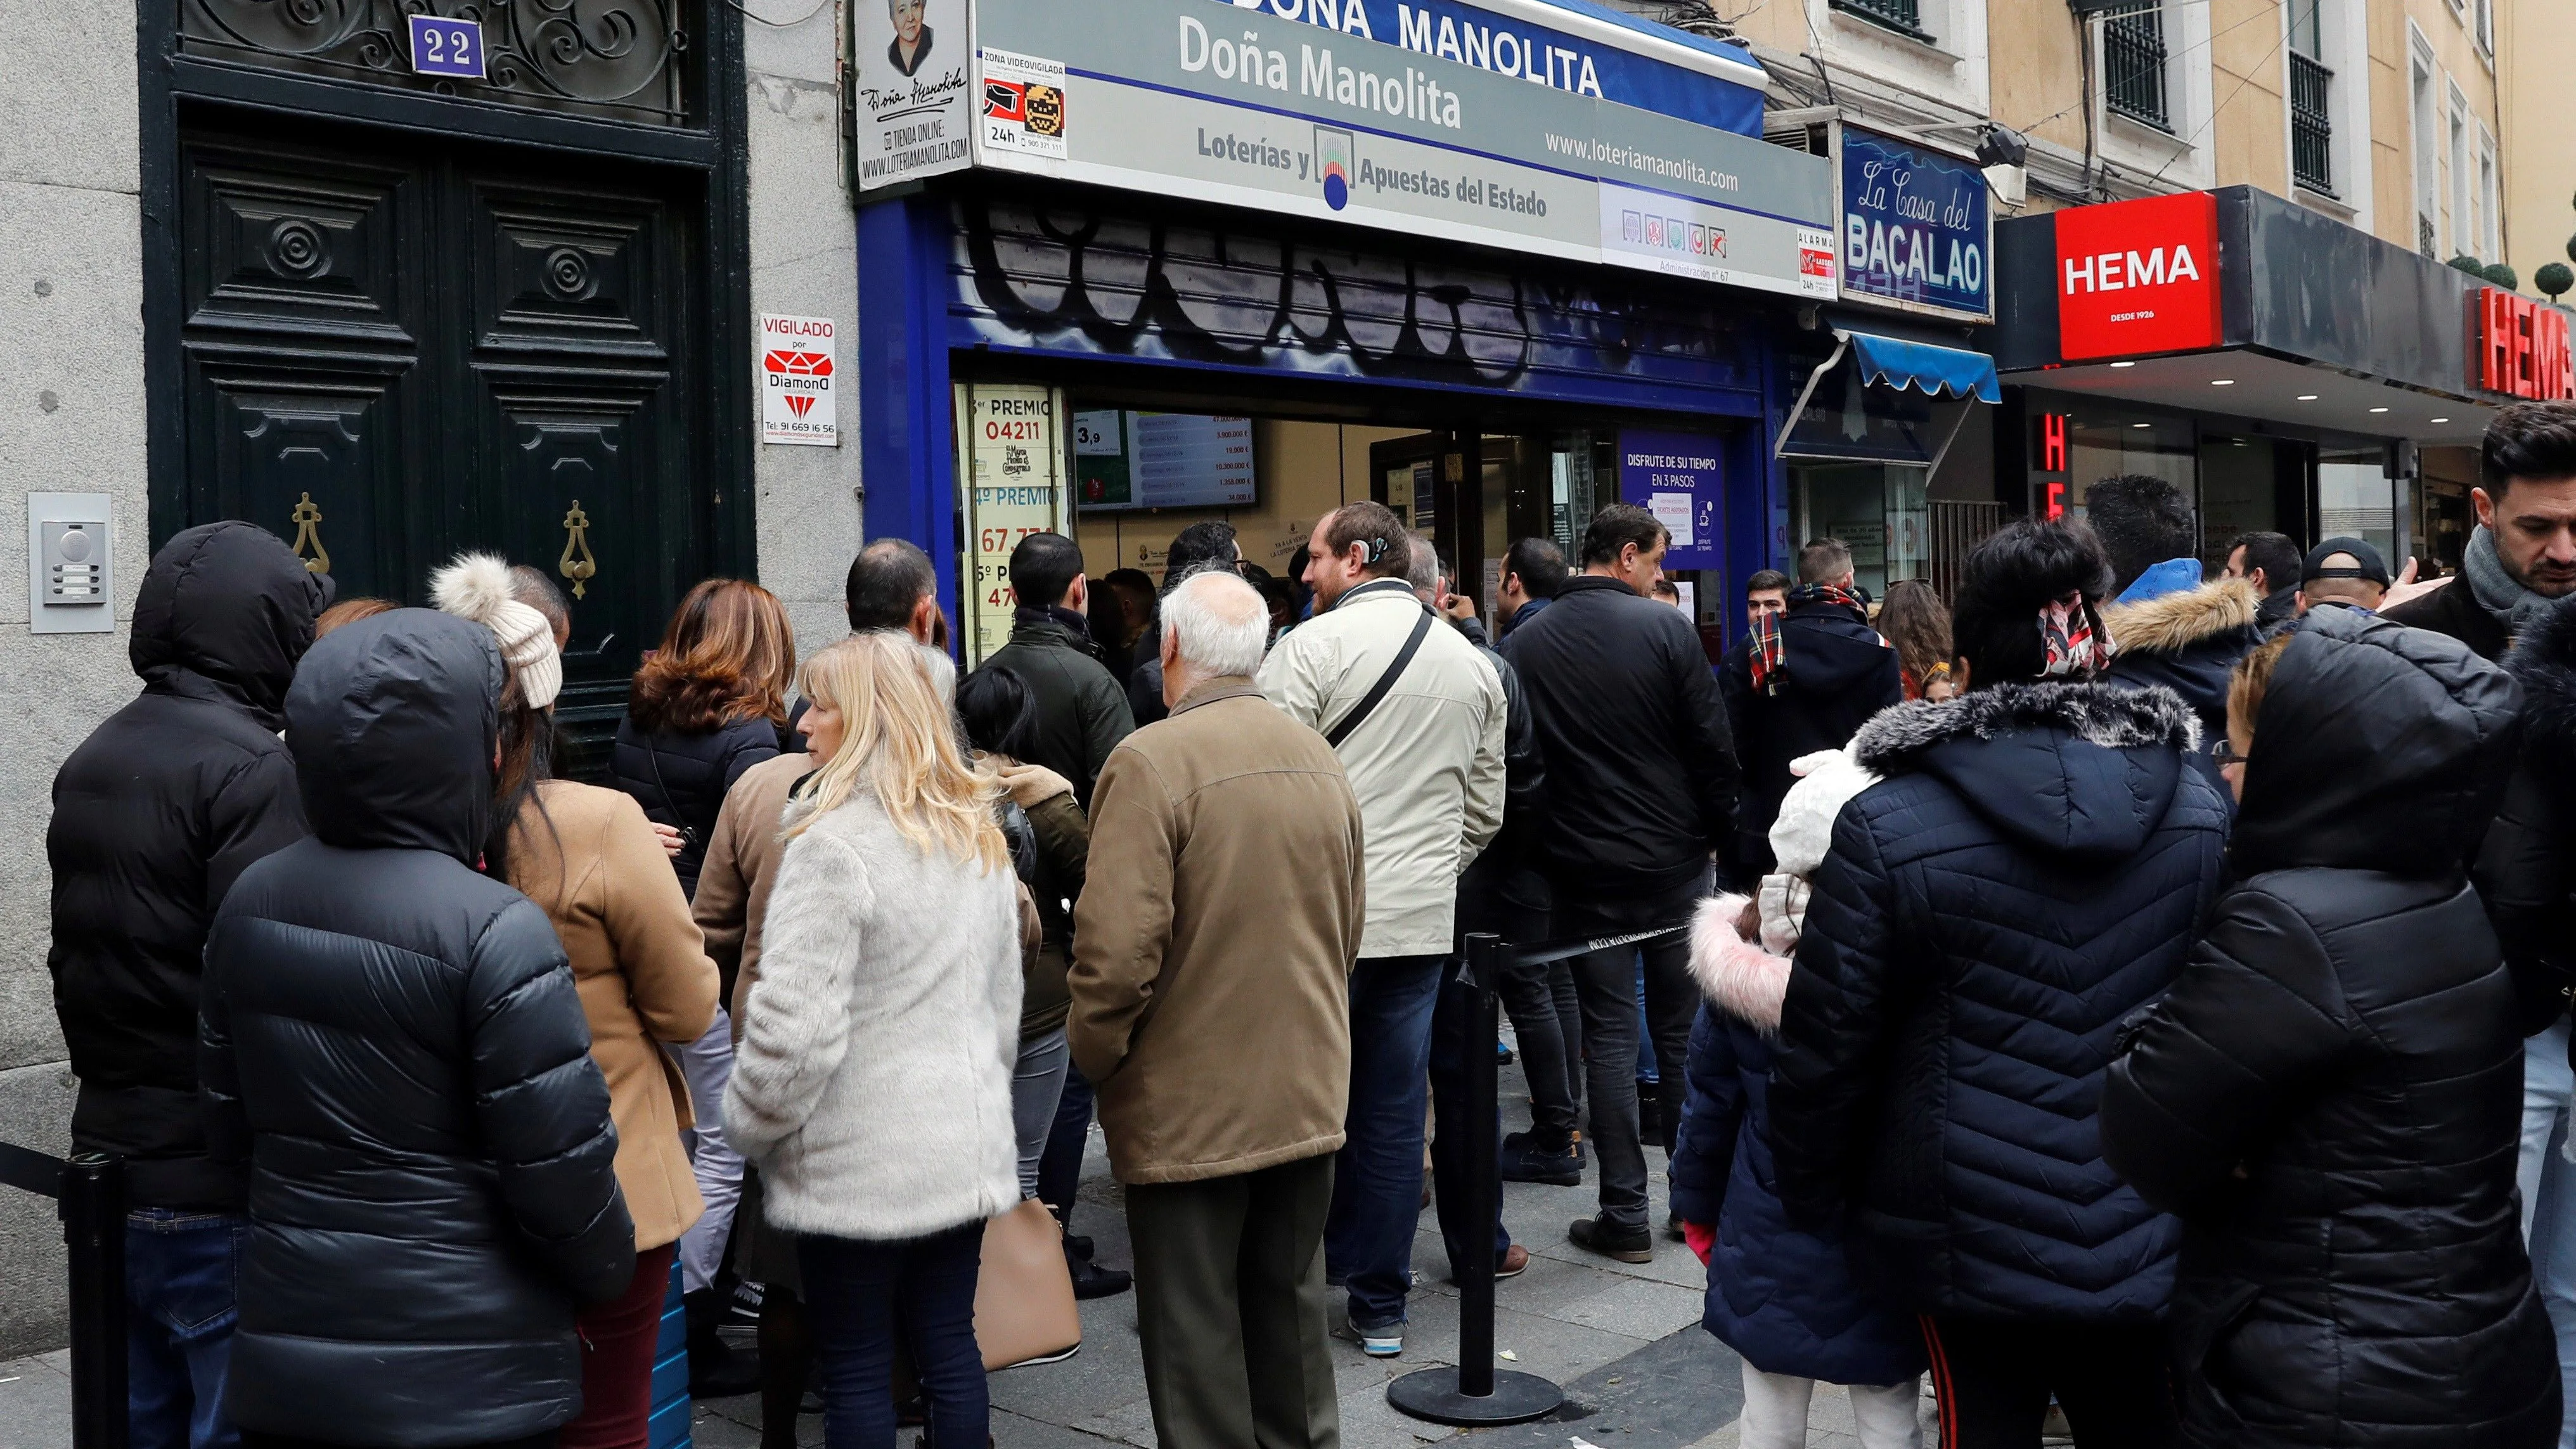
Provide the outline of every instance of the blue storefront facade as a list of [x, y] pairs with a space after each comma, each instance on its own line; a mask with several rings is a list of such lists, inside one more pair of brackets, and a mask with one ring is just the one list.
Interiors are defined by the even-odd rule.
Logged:
[[[857, 409], [869, 535], [912, 539], [932, 555], [970, 663], [1008, 627], [1000, 560], [1036, 526], [1073, 532], [1097, 576], [1132, 567], [1152, 578], [1171, 534], [1207, 517], [1235, 522], [1248, 560], [1284, 577], [1306, 528], [1338, 502], [1373, 497], [1397, 508], [1454, 563], [1457, 590], [1491, 602], [1504, 548], [1531, 533], [1573, 540], [1592, 508], [1618, 497], [1652, 508], [1676, 529], [1674, 567], [1714, 652], [1739, 629], [1741, 580], [1783, 562], [1786, 470], [1773, 445], [1806, 378], [1785, 338], [1810, 351], [1834, 288], [1835, 200], [1828, 162], [1759, 141], [1759, 73], [1739, 51], [1583, 5], [1517, 0], [1379, 7], [1375, 0], [1157, 0], [1127, 12], [1087, 8], [1107, 56], [1161, 48], [1165, 68], [1086, 55], [1023, 0], [958, 0], [975, 37], [971, 160], [862, 191]], [[920, 121], [870, 134], [863, 116], [859, 153], [918, 159]], [[1345, 103], [1352, 60], [1381, 79], [1370, 116]], [[1528, 144], [1476, 122], [1509, 113], [1546, 132]], [[1215, 44], [1232, 39], [1234, 80], [1218, 81]], [[1579, 134], [1583, 164], [1561, 164]]]

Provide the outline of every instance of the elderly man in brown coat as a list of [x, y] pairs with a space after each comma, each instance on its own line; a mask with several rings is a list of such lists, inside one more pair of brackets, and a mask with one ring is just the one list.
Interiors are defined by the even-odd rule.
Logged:
[[1140, 1333], [1157, 1437], [1169, 1449], [1248, 1445], [1333, 1447], [1340, 1443], [1321, 1247], [1348, 1092], [1347, 975], [1358, 951], [1364, 916], [1361, 816], [1338, 759], [1320, 736], [1267, 702], [1250, 677], [1261, 663], [1269, 619], [1259, 593], [1228, 571], [1192, 576], [1163, 602], [1162, 664], [1170, 718], [1132, 733], [1110, 754], [1093, 797], [1089, 882], [1077, 908], [1069, 1038], [1077, 1065], [1096, 1085], [1113, 1173], [1124, 1187], [1135, 1257]]

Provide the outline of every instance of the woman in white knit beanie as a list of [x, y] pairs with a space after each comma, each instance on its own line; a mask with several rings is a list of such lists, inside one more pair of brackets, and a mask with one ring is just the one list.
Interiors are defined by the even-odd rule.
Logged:
[[468, 553], [432, 575], [432, 598], [440, 609], [490, 628], [510, 671], [502, 699], [495, 827], [486, 847], [484, 871], [520, 890], [546, 910], [564, 944], [592, 1035], [592, 1055], [607, 1080], [619, 1142], [615, 1168], [635, 1226], [637, 1272], [620, 1299], [583, 1310], [578, 1320], [584, 1365], [583, 1412], [560, 1430], [559, 1449], [643, 1449], [647, 1445], [653, 1353], [678, 1241], [704, 1209], [681, 1132], [692, 1125], [691, 1100], [666, 1069], [659, 1043], [686, 1044], [707, 1032], [715, 1017], [719, 977], [660, 841], [638, 804], [622, 792], [549, 778], [554, 704], [563, 683], [555, 627], [545, 612], [520, 598], [503, 559]]

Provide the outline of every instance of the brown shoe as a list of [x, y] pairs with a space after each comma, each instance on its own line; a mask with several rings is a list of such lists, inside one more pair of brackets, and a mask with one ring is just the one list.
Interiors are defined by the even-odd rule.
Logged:
[[1495, 1270], [1495, 1277], [1498, 1281], [1519, 1276], [1528, 1268], [1530, 1255], [1526, 1248], [1516, 1243], [1508, 1248], [1499, 1261]]

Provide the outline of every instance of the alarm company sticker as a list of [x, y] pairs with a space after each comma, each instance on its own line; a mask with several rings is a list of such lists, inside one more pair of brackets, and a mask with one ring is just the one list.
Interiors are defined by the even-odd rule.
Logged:
[[1061, 63], [986, 47], [978, 50], [981, 68], [982, 140], [988, 149], [1020, 155], [1058, 160], [1067, 159], [1066, 67]]
[[834, 380], [835, 326], [830, 318], [765, 314], [759, 317], [762, 399], [762, 439], [763, 443], [837, 447]]

